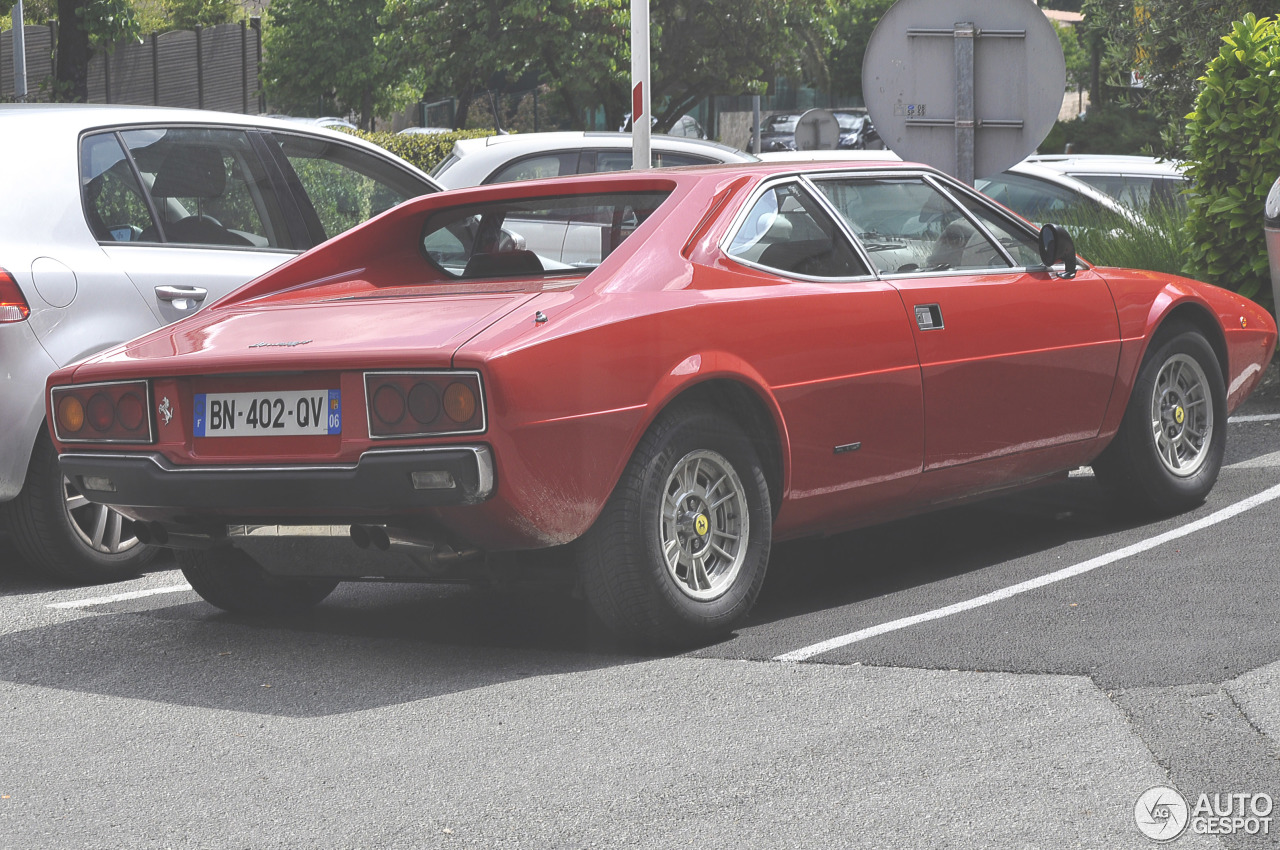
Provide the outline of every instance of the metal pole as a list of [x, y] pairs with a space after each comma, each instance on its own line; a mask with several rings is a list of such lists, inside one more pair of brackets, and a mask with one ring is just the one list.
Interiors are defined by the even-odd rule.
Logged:
[[14, 87], [15, 100], [25, 102], [28, 93], [27, 89], [23, 8], [23, 0], [17, 0], [12, 9], [12, 18], [13, 24], [11, 45], [13, 49]]
[[753, 137], [751, 141], [751, 152], [757, 155], [760, 153], [761, 139], [761, 95], [755, 94], [752, 99], [753, 119]]
[[648, 0], [631, 0], [632, 106], [633, 169], [647, 169], [651, 167], [650, 56], [650, 25]]
[[954, 52], [957, 86], [955, 128], [955, 136], [957, 169], [955, 177], [969, 185], [973, 185], [974, 179], [975, 136], [974, 77], [974, 59], [976, 28], [973, 22], [957, 22], [954, 27]]

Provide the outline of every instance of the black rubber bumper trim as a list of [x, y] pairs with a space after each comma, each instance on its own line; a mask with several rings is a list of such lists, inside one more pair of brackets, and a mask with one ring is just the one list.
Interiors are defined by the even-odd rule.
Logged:
[[[297, 508], [378, 510], [475, 504], [491, 497], [495, 485], [491, 450], [486, 446], [453, 446], [446, 448], [398, 450], [370, 450], [355, 465], [229, 466], [176, 467], [159, 454], [70, 453], [59, 456], [62, 470], [76, 488], [92, 501], [127, 507], [213, 508], [239, 510]], [[448, 472], [455, 486], [445, 489], [419, 489], [414, 486], [413, 473]], [[90, 488], [85, 479], [106, 479], [113, 489]]]

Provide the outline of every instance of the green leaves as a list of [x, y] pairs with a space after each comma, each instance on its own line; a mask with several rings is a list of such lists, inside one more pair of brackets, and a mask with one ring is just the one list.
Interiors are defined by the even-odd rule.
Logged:
[[1186, 153], [1188, 173], [1196, 188], [1185, 228], [1190, 244], [1187, 273], [1262, 301], [1270, 301], [1269, 268], [1262, 225], [1265, 199], [1273, 181], [1280, 175], [1280, 118], [1274, 105], [1280, 95], [1280, 25], [1272, 18], [1258, 18], [1252, 12], [1233, 24], [1217, 56], [1208, 64], [1194, 110], [1188, 115]]

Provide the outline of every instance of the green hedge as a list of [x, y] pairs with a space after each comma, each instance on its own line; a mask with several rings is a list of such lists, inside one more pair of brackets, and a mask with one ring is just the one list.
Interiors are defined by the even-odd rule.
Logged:
[[484, 130], [466, 130], [443, 133], [403, 134], [387, 132], [369, 132], [358, 130], [347, 130], [352, 134], [371, 142], [400, 157], [429, 173], [451, 153], [454, 143], [460, 139], [477, 138], [493, 135], [492, 131]]
[[1266, 304], [1272, 300], [1263, 226], [1265, 201], [1272, 183], [1280, 173], [1280, 23], [1270, 18], [1258, 18], [1252, 13], [1234, 24], [1219, 53], [1208, 65], [1194, 109], [1189, 117], [1187, 151], [1188, 173], [1197, 190], [1189, 197], [1190, 211], [1186, 226], [1189, 239], [1188, 274], [1228, 288]]

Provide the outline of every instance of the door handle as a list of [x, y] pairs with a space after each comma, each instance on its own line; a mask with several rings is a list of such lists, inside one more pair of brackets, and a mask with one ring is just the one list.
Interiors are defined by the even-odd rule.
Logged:
[[939, 304], [927, 304], [925, 305], [915, 305], [914, 312], [918, 327], [922, 330], [931, 330], [942, 329], [944, 326]]
[[198, 287], [184, 286], [163, 285], [155, 287], [157, 297], [172, 304], [175, 308], [181, 310], [192, 309], [205, 299], [208, 293], [206, 289]]

